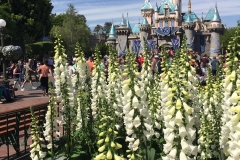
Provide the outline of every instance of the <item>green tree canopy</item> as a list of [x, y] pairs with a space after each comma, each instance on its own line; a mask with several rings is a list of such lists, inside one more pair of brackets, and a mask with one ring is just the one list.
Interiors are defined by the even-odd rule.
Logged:
[[90, 48], [89, 47], [90, 29], [86, 24], [86, 19], [84, 15], [80, 15], [76, 10], [74, 6], [75, 5], [69, 4], [66, 13], [65, 13], [58, 15], [53, 16], [53, 21], [52, 19], [54, 25], [51, 31], [51, 36], [53, 40], [57, 30], [62, 37], [63, 42], [66, 49], [66, 53], [70, 56], [74, 56], [75, 46], [76, 46], [76, 42], [78, 42], [85, 53], [89, 52]]
[[97, 32], [101, 29], [104, 29], [102, 30], [107, 32], [105, 33], [109, 33], [109, 32], [111, 28], [112, 22], [105, 22], [103, 26], [98, 24], [96, 25], [93, 31], [96, 32]]
[[1, 0], [0, 2], [0, 6], [4, 8], [2, 11], [0, 8], [1, 12], [0, 15], [3, 16], [7, 23], [6, 30], [7, 28], [7, 33], [11, 38], [12, 36], [12, 43], [15, 45], [20, 45], [23, 49], [25, 52], [25, 44], [29, 43], [33, 43], [33, 42], [41, 37], [45, 34], [47, 36], [50, 31], [52, 26], [50, 17], [53, 7], [51, 1], [52, 0], [43, 0], [39, 1], [33, 0], [16, 1], [8, 0]]
[[97, 24], [94, 29], [94, 30], [92, 31], [97, 32], [104, 27], [100, 26], [102, 25]]
[[103, 28], [105, 32], [106, 30], [106, 33], [109, 33], [112, 25], [112, 22], [105, 22], [104, 27]]
[[222, 35], [220, 37], [221, 44], [224, 46], [221, 46], [225, 49], [227, 49], [228, 44], [231, 39], [231, 37], [233, 37], [237, 28], [229, 28], [227, 29], [226, 29], [225, 33]]

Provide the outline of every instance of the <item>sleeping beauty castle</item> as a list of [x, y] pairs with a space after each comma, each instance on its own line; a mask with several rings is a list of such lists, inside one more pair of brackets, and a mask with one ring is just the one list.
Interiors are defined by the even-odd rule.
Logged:
[[225, 30], [225, 26], [221, 23], [221, 19], [218, 11], [217, 4], [207, 12], [206, 16], [202, 15], [200, 19], [191, 9], [191, 0], [188, 0], [188, 12], [182, 12], [182, 0], [163, 0], [160, 4], [156, 3], [155, 7], [153, 7], [149, 0], [146, 0], [141, 9], [142, 20], [137, 24], [131, 27], [129, 20], [122, 15], [122, 22], [118, 25], [113, 24], [110, 31], [107, 39], [107, 43], [115, 46], [117, 50], [119, 55], [125, 54], [128, 49], [136, 54], [141, 53], [143, 49], [144, 44], [144, 40], [146, 40], [149, 49], [152, 50], [163, 47], [163, 46], [172, 48], [175, 50], [179, 48], [181, 44], [184, 33], [187, 38], [187, 45], [188, 49], [193, 51], [212, 56], [216, 56], [216, 55], [221, 53], [220, 36]]

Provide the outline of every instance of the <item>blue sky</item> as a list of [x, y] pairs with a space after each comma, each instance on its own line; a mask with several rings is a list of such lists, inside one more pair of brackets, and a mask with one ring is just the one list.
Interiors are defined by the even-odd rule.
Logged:
[[[106, 22], [114, 22], [114, 24], [119, 24], [123, 13], [126, 18], [128, 12], [129, 20], [132, 26], [139, 22], [139, 18], [142, 22], [142, 18], [140, 9], [144, 4], [145, 0], [52, 0], [52, 5], [53, 3], [54, 8], [52, 12], [57, 14], [64, 13], [67, 9], [70, 3], [74, 5], [79, 14], [83, 14], [86, 17], [88, 26], [92, 29], [98, 24], [102, 25]], [[192, 11], [196, 13], [199, 18], [201, 18], [202, 14], [205, 16], [210, 8], [215, 6], [216, 1], [217, 2], [218, 10], [223, 23], [228, 27], [233, 27], [237, 26], [237, 20], [240, 20], [240, 0], [192, 0]], [[182, 0], [183, 12], [186, 12], [188, 8], [187, 7], [188, 0]], [[157, 1], [158, 5], [163, 1], [161, 0], [149, 0], [154, 8]]]

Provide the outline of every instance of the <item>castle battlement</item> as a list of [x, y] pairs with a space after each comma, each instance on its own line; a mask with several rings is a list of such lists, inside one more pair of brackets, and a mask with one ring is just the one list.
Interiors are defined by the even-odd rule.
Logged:
[[221, 29], [225, 28], [223, 24], [210, 24], [206, 27], [209, 29]]

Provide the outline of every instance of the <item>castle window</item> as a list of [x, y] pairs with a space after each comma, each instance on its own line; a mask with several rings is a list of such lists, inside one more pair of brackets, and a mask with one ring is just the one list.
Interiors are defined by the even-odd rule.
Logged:
[[159, 23], [159, 27], [162, 28], [163, 26], [163, 21], [160, 21]]
[[174, 20], [171, 20], [171, 27], [175, 26]]
[[167, 9], [165, 9], [165, 16], [168, 16], [169, 12], [169, 10]]
[[168, 25], [168, 21], [165, 21], [165, 27], [166, 27], [170, 26]]

